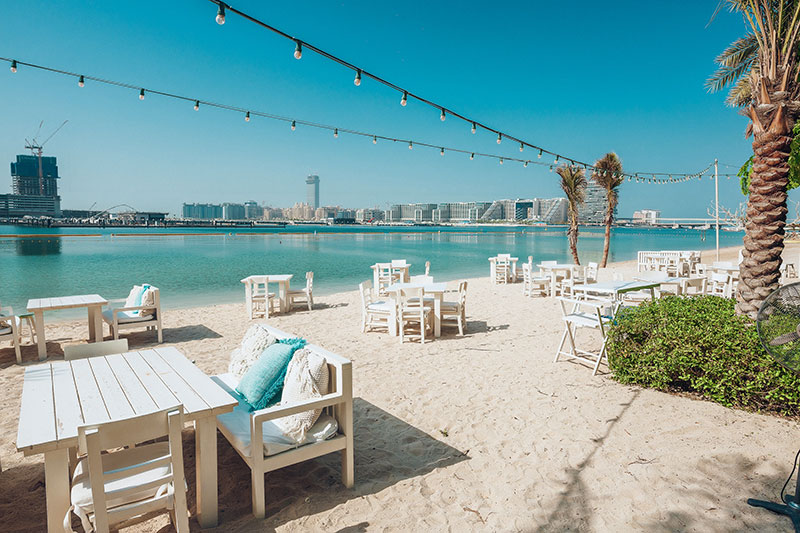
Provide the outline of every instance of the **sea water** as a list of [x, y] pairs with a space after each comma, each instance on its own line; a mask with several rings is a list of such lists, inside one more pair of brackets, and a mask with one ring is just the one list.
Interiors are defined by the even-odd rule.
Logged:
[[[523, 261], [532, 255], [535, 262], [546, 260], [572, 262], [564, 227], [475, 226], [453, 227], [387, 227], [292, 225], [282, 228], [52, 228], [0, 226], [0, 304], [22, 313], [29, 298], [50, 297], [97, 293], [108, 299], [124, 298], [134, 284], [148, 283], [160, 289], [162, 307], [166, 309], [243, 301], [244, 291], [240, 279], [255, 274], [294, 274], [293, 288], [305, 285], [305, 271], [314, 271], [314, 292], [321, 295], [356, 289], [359, 282], [372, 278], [371, 264], [405, 258], [411, 265], [411, 275], [424, 273], [424, 262], [431, 262], [431, 273], [438, 281], [489, 275], [488, 257], [507, 252]], [[634, 260], [638, 250], [707, 250], [715, 248], [714, 230], [630, 228], [613, 228], [609, 261]], [[601, 260], [603, 245], [603, 228], [581, 227], [578, 244], [581, 262]], [[740, 246], [743, 233], [720, 231], [720, 247]], [[72, 316], [64, 311], [53, 318]]]

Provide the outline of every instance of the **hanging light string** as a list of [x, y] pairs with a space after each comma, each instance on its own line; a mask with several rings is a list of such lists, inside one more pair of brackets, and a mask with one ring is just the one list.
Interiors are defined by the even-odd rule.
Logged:
[[[552, 162], [515, 157], [511, 157], [417, 141], [319, 123], [307, 120], [283, 116], [243, 107], [226, 104], [200, 98], [187, 96], [134, 84], [74, 72], [8, 58], [0, 57], [0, 60], [12, 64], [13, 72], [17, 72], [21, 66], [78, 79], [78, 86], [83, 88], [88, 81], [136, 91], [140, 100], [145, 100], [145, 95], [155, 95], [191, 103], [196, 112], [201, 106], [205, 106], [244, 115], [244, 120], [249, 122], [251, 117], [260, 117], [291, 124], [292, 132], [299, 125], [331, 131], [337, 138], [341, 133], [369, 138], [376, 145], [378, 140], [406, 144], [411, 150], [415, 146], [439, 150], [441, 155], [450, 152], [470, 155], [470, 160], [479, 157], [494, 159], [501, 164], [507, 161], [521, 163], [526, 167], [533, 165], [549, 168], [551, 172], [557, 168], [561, 160], [559, 156]], [[667, 183], [680, 182], [698, 178], [709, 171], [711, 164], [702, 171], [694, 174], [666, 173], [647, 174], [635, 173], [626, 173], [620, 175], [638, 183]], [[603, 170], [565, 158], [563, 163], [602, 173]]]
[[[355, 85], [360, 86], [362, 77], [371, 79], [402, 94], [401, 105], [406, 107], [408, 99], [412, 98], [433, 108], [440, 112], [440, 118], [443, 122], [446, 116], [452, 116], [470, 124], [472, 134], [476, 133], [477, 127], [497, 135], [497, 145], [505, 139], [519, 145], [521, 153], [526, 146], [537, 152], [537, 160], [544, 154], [555, 158], [554, 163], [558, 164], [560, 160], [592, 171], [606, 172], [602, 169], [598, 169], [591, 164], [573, 158], [569, 158], [496, 129], [484, 123], [461, 114], [398, 85], [297, 37], [291, 35], [271, 25], [220, 0], [208, 0], [218, 6], [216, 21], [221, 25], [225, 23], [225, 14], [226, 10], [295, 43], [295, 58], [300, 59], [304, 48], [313, 52], [355, 72]], [[625, 173], [621, 176], [643, 183], [647, 179], [657, 183], [669, 183], [685, 177], [700, 178], [700, 173], [693, 174], [658, 172]], [[507, 160], [519, 160], [519, 159], [503, 157]]]

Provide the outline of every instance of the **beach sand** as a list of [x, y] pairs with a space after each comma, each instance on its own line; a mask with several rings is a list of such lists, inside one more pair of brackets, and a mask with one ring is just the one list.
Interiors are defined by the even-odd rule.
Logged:
[[[347, 489], [341, 484], [338, 453], [266, 474], [267, 519], [258, 521], [251, 515], [249, 469], [224, 439], [219, 435], [220, 531], [789, 531], [790, 520], [745, 504], [748, 497], [776, 500], [800, 441], [797, 421], [733, 410], [708, 402], [622, 385], [604, 375], [592, 376], [589, 367], [573, 362], [552, 362], [563, 329], [559, 305], [553, 298], [523, 298], [521, 284], [497, 286], [482, 278], [469, 280], [466, 336], [448, 328], [443, 337], [422, 345], [375, 333], [360, 333], [360, 303], [357, 291], [317, 298], [315, 309], [271, 317], [270, 324], [353, 360], [355, 439], [355, 488]], [[45, 530], [44, 456], [25, 457], [14, 448], [24, 367], [14, 364], [13, 351], [6, 342], [0, 350], [0, 531], [41, 531]], [[230, 355], [249, 325], [243, 303], [164, 312], [164, 344], [176, 346], [208, 374], [226, 372]], [[61, 354], [61, 345], [86, 337], [86, 322], [67, 322], [47, 325], [48, 353]], [[194, 431], [186, 428], [184, 436], [190, 511], [194, 514]], [[166, 514], [130, 528], [130, 531], [171, 531]], [[131, 350], [154, 347], [153, 333], [130, 333]], [[22, 347], [26, 365], [35, 363], [35, 345]], [[613, 270], [633, 275], [635, 262], [613, 264]], [[791, 246], [784, 256], [796, 262], [800, 246]], [[723, 259], [737, 260], [735, 249], [723, 251]], [[611, 269], [603, 269], [600, 279], [611, 279]], [[704, 262], [711, 263], [713, 252], [704, 252]]]

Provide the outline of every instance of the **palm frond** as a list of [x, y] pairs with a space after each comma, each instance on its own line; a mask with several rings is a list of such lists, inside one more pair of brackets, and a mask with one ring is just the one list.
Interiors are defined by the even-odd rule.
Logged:
[[[746, 36], [736, 40], [717, 57], [716, 61], [719, 66], [712, 76], [707, 79], [705, 85], [709, 92], [715, 92], [720, 91], [732, 85], [739, 87], [734, 89], [738, 94], [742, 92], [741, 80], [746, 79], [758, 58], [758, 43], [754, 34], [750, 33]], [[728, 102], [737, 101], [742, 99], [728, 95]]]
[[561, 165], [555, 170], [561, 178], [561, 187], [567, 197], [569, 203], [571, 208], [575, 208], [579, 205], [583, 204], [585, 200], [585, 191], [588, 184], [584, 170], [574, 166]]

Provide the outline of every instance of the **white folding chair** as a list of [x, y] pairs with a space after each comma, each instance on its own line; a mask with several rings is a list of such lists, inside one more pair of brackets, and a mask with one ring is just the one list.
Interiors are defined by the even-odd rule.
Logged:
[[306, 284], [303, 289], [293, 290], [289, 290], [287, 294], [289, 308], [292, 308], [298, 301], [302, 302], [304, 299], [309, 311], [312, 311], [313, 301], [313, 278], [314, 274], [312, 270], [308, 272], [306, 272]]
[[[561, 356], [571, 359], [579, 359], [594, 364], [592, 375], [596, 375], [600, 364], [606, 356], [607, 336], [607, 327], [616, 315], [620, 304], [610, 300], [591, 299], [581, 300], [559, 297], [565, 328], [561, 341], [555, 356], [554, 362], [558, 361]], [[578, 330], [583, 328], [599, 330], [602, 340], [601, 348], [598, 352], [594, 352], [578, 348], [576, 344], [576, 335]], [[568, 338], [570, 343], [570, 351], [564, 351], [564, 345]]]

